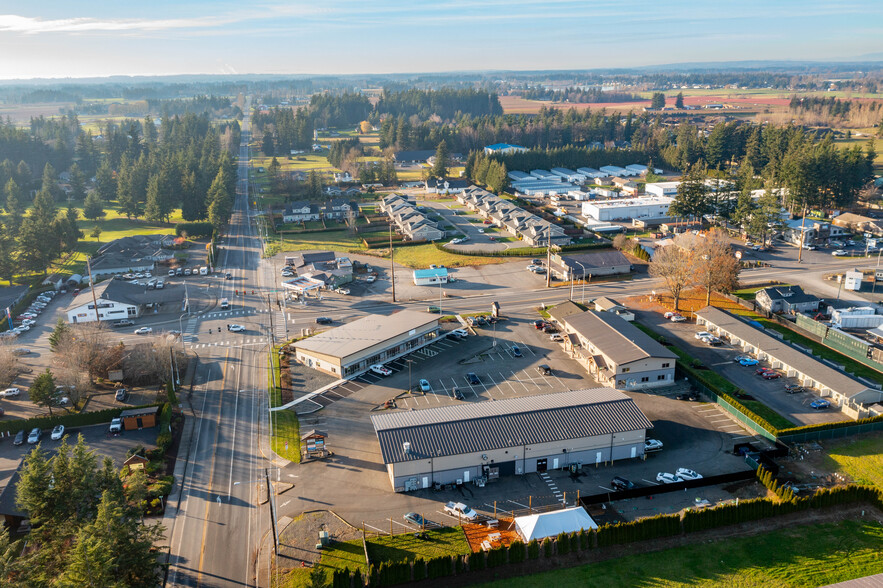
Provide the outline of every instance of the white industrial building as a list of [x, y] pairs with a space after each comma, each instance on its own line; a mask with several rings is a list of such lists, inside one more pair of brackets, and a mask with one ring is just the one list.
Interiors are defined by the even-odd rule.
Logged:
[[646, 193], [658, 196], [676, 196], [680, 181], [671, 181], [669, 182], [665, 182], [647, 183], [645, 186]]
[[673, 201], [672, 197], [658, 196], [623, 199], [601, 201], [590, 201], [582, 203], [582, 212], [583, 216], [600, 221], [631, 220], [637, 218], [652, 218], [668, 216], [668, 209]]
[[606, 176], [621, 177], [637, 175], [637, 174], [626, 169], [621, 167], [615, 166], [604, 166], [600, 168], [600, 171], [605, 173]]
[[514, 182], [527, 181], [535, 181], [537, 178], [525, 172], [519, 171], [512, 171], [507, 173], [508, 178]]
[[586, 181], [586, 176], [582, 174], [566, 168], [556, 167], [551, 169], [551, 173], [560, 176], [565, 181], [578, 184]]
[[851, 307], [847, 308], [836, 309], [831, 312], [831, 325], [836, 328], [841, 329], [847, 329], [858, 328], [869, 329], [878, 327], [883, 325], [883, 315], [877, 313], [873, 307]]
[[577, 169], [577, 173], [578, 172], [586, 177], [586, 178], [595, 179], [606, 177], [609, 175], [606, 173], [593, 168], [587, 167], [581, 167]]
[[531, 170], [530, 175], [540, 180], [544, 180], [552, 182], [561, 182], [562, 180], [561, 176], [559, 176], [549, 171], [540, 169]]
[[527, 195], [541, 195], [566, 194], [575, 189], [574, 185], [566, 182], [542, 180], [540, 179], [535, 179], [531, 181], [527, 180], [512, 182], [510, 188], [519, 193]]

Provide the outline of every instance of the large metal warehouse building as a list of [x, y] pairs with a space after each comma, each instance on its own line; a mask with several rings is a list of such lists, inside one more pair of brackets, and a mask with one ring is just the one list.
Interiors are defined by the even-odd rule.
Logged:
[[390, 315], [370, 315], [294, 343], [296, 359], [309, 367], [340, 377], [346, 377], [366, 370], [371, 365], [384, 363], [432, 343], [435, 339], [439, 329], [438, 316], [421, 312], [404, 310]]
[[416, 411], [392, 412], [371, 416], [393, 489], [397, 492], [429, 488], [434, 484], [467, 483], [481, 478], [492, 479], [504, 475], [514, 475], [566, 468], [574, 463], [591, 464], [643, 457], [646, 431], [654, 426], [628, 396], [609, 387], [457, 405]]

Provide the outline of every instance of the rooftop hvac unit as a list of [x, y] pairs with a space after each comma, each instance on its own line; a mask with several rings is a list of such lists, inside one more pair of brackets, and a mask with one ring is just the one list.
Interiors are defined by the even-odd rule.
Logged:
[[408, 454], [410, 453], [411, 446], [410, 442], [403, 442], [403, 453], [407, 455]]

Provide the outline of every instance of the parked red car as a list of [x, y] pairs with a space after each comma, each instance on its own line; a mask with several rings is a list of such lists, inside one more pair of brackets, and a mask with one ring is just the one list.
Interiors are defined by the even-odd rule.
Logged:
[[761, 367], [755, 370], [757, 375], [762, 375], [769, 372], [776, 373], [770, 368], [765, 367]]
[[771, 371], [763, 374], [762, 373], [762, 378], [768, 380], [774, 379], [778, 379], [782, 375], [778, 373], [773, 371]]
[[534, 328], [538, 330], [543, 328], [548, 324], [543, 320], [537, 320], [535, 321], [534, 322]]

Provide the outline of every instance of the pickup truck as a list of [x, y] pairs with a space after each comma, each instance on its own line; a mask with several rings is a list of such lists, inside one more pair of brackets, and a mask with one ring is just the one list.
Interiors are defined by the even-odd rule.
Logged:
[[477, 513], [472, 509], [463, 503], [448, 502], [444, 507], [444, 512], [456, 517], [471, 521], [478, 517]]
[[109, 432], [114, 433], [118, 433], [122, 431], [122, 419], [118, 417], [117, 418], [113, 418], [109, 427]]

